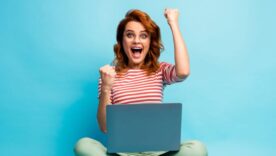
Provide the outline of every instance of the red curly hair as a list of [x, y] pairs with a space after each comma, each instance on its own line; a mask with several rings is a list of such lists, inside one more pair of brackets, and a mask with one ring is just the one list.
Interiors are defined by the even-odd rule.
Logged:
[[121, 20], [117, 28], [117, 33], [116, 38], [117, 42], [114, 46], [114, 50], [115, 56], [113, 63], [114, 66], [115, 64], [115, 70], [118, 74], [122, 74], [128, 70], [128, 58], [124, 51], [122, 41], [123, 43], [123, 34], [125, 30], [125, 28], [128, 22], [133, 21], [139, 22], [143, 25], [150, 36], [150, 47], [148, 52], [145, 58], [144, 63], [141, 67], [141, 69], [145, 70], [148, 75], [155, 73], [159, 68], [159, 64], [158, 59], [162, 50], [164, 49], [163, 44], [162, 46], [161, 35], [160, 30], [158, 26], [149, 16], [149, 15], [142, 11], [138, 10], [129, 10], [126, 15], [124, 19]]

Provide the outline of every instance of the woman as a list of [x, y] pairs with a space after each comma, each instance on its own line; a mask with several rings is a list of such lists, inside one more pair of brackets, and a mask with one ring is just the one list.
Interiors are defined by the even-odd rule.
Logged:
[[[150, 17], [145, 13], [139, 10], [130, 10], [119, 24], [117, 30], [117, 42], [114, 46], [115, 59], [114, 60], [114, 66], [106, 65], [100, 68], [100, 72], [101, 78], [99, 82], [99, 103], [97, 116], [100, 129], [105, 133], [107, 132], [106, 127], [106, 105], [119, 103], [122, 104], [145, 103], [161, 103], [163, 96], [163, 90], [165, 86], [174, 83], [183, 81], [190, 74], [189, 59], [186, 47], [179, 28], [178, 19], [179, 13], [177, 9], [165, 9], [164, 14], [171, 29], [173, 35], [174, 47], [175, 65], [163, 62], [159, 63], [158, 60], [160, 52], [163, 48], [161, 41], [160, 29]], [[181, 144], [180, 150], [177, 152], [158, 152], [128, 153], [118, 153], [117, 155], [129, 156], [132, 155], [152, 155], [189, 156], [207, 156], [207, 151], [203, 144], [198, 141], [190, 141]], [[106, 149], [102, 144], [95, 140], [88, 138], [82, 138], [77, 142], [75, 149], [75, 154], [78, 156], [107, 156]]]

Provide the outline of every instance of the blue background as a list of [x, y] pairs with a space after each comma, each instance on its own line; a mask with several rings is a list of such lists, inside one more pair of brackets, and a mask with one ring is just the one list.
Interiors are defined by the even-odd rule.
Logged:
[[56, 156], [73, 156], [72, 150], [76, 141], [81, 137], [88, 136], [105, 141], [105, 136], [99, 132], [96, 121], [98, 68], [111, 62], [113, 58], [113, 47], [117, 24], [129, 9], [138, 8], [148, 13], [160, 27], [165, 48], [160, 60], [174, 63], [172, 35], [163, 15], [163, 8], [168, 7], [179, 8], [181, 14], [180, 19], [181, 30], [188, 46], [191, 65], [191, 76], [183, 83], [166, 87], [164, 102], [183, 102], [183, 129], [182, 140], [195, 139], [201, 140], [207, 145], [210, 156], [219, 156], [248, 155], [252, 156], [267, 155], [275, 155], [276, 137], [275, 133], [276, 125], [274, 121], [276, 117], [275, 95], [276, 89], [276, 57], [275, 38], [276, 34], [275, 7], [275, 1], [271, 0], [196, 0], [176, 1], [166, 0], [160, 1], [154, 0], [126, 1], [104, 0], [100, 1], [82, 0], [78, 1], [68, 0], [50, 0], [46, 1], [26, 0], [5, 0], [0, 2], [0, 130], [0, 155]]

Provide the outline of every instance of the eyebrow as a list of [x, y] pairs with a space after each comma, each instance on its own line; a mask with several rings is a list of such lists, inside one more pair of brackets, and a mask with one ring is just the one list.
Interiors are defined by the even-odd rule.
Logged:
[[[128, 29], [126, 30], [124, 31], [126, 32], [135, 32], [132, 30]], [[139, 32], [144, 32], [149, 33], [145, 30], [143, 30]]]

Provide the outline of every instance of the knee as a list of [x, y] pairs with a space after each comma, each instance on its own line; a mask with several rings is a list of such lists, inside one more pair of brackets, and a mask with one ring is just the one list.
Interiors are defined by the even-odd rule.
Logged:
[[86, 137], [79, 139], [76, 144], [74, 148], [74, 151], [76, 155], [79, 155], [81, 153], [86, 153], [86, 151], [89, 151], [91, 147], [91, 145], [90, 147], [91, 141], [93, 139], [87, 138], [89, 137]]
[[193, 141], [184, 142], [186, 143], [181, 144], [180, 151], [181, 151], [186, 154], [183, 154], [183, 155], [196, 156], [208, 156], [208, 152], [206, 147], [202, 142], [195, 140], [191, 140]]

